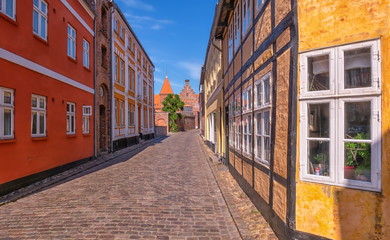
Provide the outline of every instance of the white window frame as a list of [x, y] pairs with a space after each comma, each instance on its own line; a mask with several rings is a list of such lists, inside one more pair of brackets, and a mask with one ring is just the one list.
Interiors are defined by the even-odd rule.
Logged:
[[[13, 139], [14, 137], [14, 90], [12, 89], [0, 87], [0, 140], [9, 139]], [[10, 134], [6, 135], [5, 136], [4, 121], [4, 112], [5, 110], [9, 110], [11, 114], [11, 125]], [[7, 92], [11, 93], [11, 102], [9, 103], [5, 103], [4, 100], [5, 92]]]
[[[271, 73], [269, 72], [259, 79], [255, 81], [254, 94], [254, 117], [255, 125], [254, 129], [255, 137], [254, 142], [255, 146], [254, 151], [255, 157], [254, 159], [259, 162], [268, 166], [270, 162], [265, 159], [270, 159], [270, 156], [265, 156], [265, 138], [269, 138], [269, 142], [272, 139], [271, 130], [268, 136], [265, 132], [265, 126], [267, 119], [265, 119], [264, 114], [265, 112], [269, 112], [269, 127], [271, 128], [272, 118], [272, 87], [273, 81], [272, 83]], [[267, 103], [265, 100], [265, 85], [264, 83], [267, 79], [269, 83], [269, 98]], [[261, 103], [259, 102], [258, 89], [259, 87], [261, 90]], [[261, 137], [260, 154], [258, 147], [258, 137]], [[258, 114], [260, 114], [262, 118], [258, 119]], [[259, 132], [259, 125], [261, 125], [261, 132]], [[270, 149], [271, 147], [271, 141], [270, 143]], [[261, 157], [257, 156], [261, 154]]]
[[90, 46], [89, 42], [85, 39], [83, 39], [83, 66], [89, 69], [90, 67]]
[[115, 119], [114, 117], [115, 123], [115, 127], [118, 127], [119, 125], [119, 108], [118, 106], [119, 100], [118, 98], [114, 98], [114, 109]]
[[0, 3], [0, 12], [11, 18], [11, 19], [15, 20], [16, 10], [16, 3], [15, 1], [17, 0], [11, 0], [12, 14], [13, 15], [9, 15], [7, 12], [8, 7], [9, 9], [9, 5], [8, 5], [6, 0], [1, 0]]
[[251, 113], [243, 115], [242, 127], [243, 147], [243, 153], [248, 156], [251, 156], [252, 152], [252, 132], [253, 134], [252, 127], [252, 114]]
[[114, 79], [114, 83], [115, 82], [119, 83], [120, 82], [119, 71], [119, 59], [120, 57], [116, 54], [114, 54], [113, 69], [115, 71], [113, 75]]
[[[242, 101], [243, 107], [243, 113], [251, 112], [252, 110], [253, 96], [252, 91], [252, 87], [250, 86], [244, 90], [243, 93]], [[245, 102], [246, 99], [246, 104]]]
[[[41, 38], [45, 40], [47, 40], [47, 29], [48, 9], [48, 5], [45, 1], [41, 0], [34, 0], [33, 3], [33, 33]], [[35, 31], [34, 29], [35, 21], [34, 17], [34, 13], [36, 13], [38, 17], [37, 21], [39, 21], [35, 24], [37, 24], [38, 31]], [[43, 33], [42, 31], [42, 26], [43, 22], [45, 24], [44, 28], [45, 28]], [[38, 5], [37, 7], [34, 3], [34, 1], [37, 1]], [[46, 9], [46, 12], [43, 11], [43, 7], [47, 8]]]
[[122, 58], [118, 57], [119, 59], [119, 77], [118, 81], [121, 85], [125, 85], [125, 62]]
[[[380, 40], [373, 40], [364, 42], [356, 43], [303, 53], [300, 56], [301, 63], [300, 94], [300, 180], [332, 185], [374, 191], [381, 191], [381, 185], [381, 113], [381, 63], [379, 54], [380, 44]], [[308, 117], [307, 108], [308, 104], [323, 103], [330, 103], [329, 115], [330, 133], [329, 155], [330, 175], [329, 177], [308, 174], [308, 146], [307, 142], [308, 128]], [[371, 77], [372, 83], [370, 87], [365, 87], [344, 89], [344, 52], [343, 51], [371, 47]], [[364, 142], [371, 143], [371, 182], [347, 179], [344, 179], [344, 166], [345, 156], [344, 142], [358, 142]], [[371, 139], [367, 140], [359, 140], [347, 141], [344, 139], [345, 129], [345, 102], [367, 102], [371, 101], [371, 106], [370, 127]], [[307, 58], [322, 53], [328, 53], [333, 54], [333, 59], [330, 58], [330, 91], [307, 92]]]
[[69, 24], [68, 23], [67, 30], [67, 54], [70, 58], [75, 59], [76, 59], [76, 45], [77, 33], [75, 29]]
[[241, 135], [242, 135], [241, 132], [241, 116], [239, 116], [234, 118], [235, 124], [235, 149], [238, 151], [240, 151], [242, 147], [241, 140], [242, 142]]
[[[31, 106], [31, 112], [32, 110], [31, 119], [31, 133], [32, 137], [45, 137], [46, 135], [46, 118], [47, 114], [46, 113], [47, 101], [45, 96], [43, 96], [32, 94], [32, 102], [34, 97], [36, 100], [37, 105], [35, 106], [34, 107], [32, 103]], [[37, 117], [36, 120], [36, 133], [33, 132], [34, 125], [33, 122], [33, 116], [35, 113]], [[42, 116], [43, 118], [43, 123], [44, 123], [43, 127], [43, 131], [41, 131], [40, 127], [40, 123]], [[39, 105], [42, 99], [43, 101], [43, 107]]]
[[[70, 135], [76, 134], [76, 104], [71, 102], [67, 102], [67, 134]], [[73, 124], [73, 130], [72, 127], [72, 122]]]
[[82, 128], [83, 134], [89, 134], [90, 132], [90, 116], [92, 116], [92, 106], [83, 106], [83, 123]]

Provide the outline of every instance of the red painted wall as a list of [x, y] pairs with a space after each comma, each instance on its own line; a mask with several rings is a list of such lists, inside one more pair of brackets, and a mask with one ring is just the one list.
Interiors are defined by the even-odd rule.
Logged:
[[[82, 105], [94, 106], [94, 94], [85, 91], [3, 59], [0, 55], [0, 87], [14, 89], [14, 128], [15, 138], [11, 140], [0, 140], [0, 184], [49, 169], [68, 163], [93, 156], [94, 152], [94, 115], [90, 116], [90, 134], [85, 136], [82, 132]], [[45, 0], [48, 4], [48, 38], [47, 43], [34, 35], [32, 29], [32, 15], [33, 9], [32, 2], [16, 1], [16, 21], [11, 20], [4, 15], [0, 13], [0, 49], [4, 49], [19, 56], [27, 59], [89, 87], [93, 89], [94, 81], [94, 50], [94, 37], [70, 12], [59, 0]], [[46, 114], [46, 138], [31, 138], [31, 94], [46, 96], [47, 101]], [[76, 103], [76, 134], [71, 137], [66, 134], [66, 102]], [[76, 61], [70, 59], [67, 55], [67, 28], [69, 22], [77, 30]], [[89, 26], [92, 30], [94, 24], [93, 19], [77, 0], [67, 0]], [[82, 59], [82, 42], [84, 37], [90, 44], [90, 69], [84, 69]]]

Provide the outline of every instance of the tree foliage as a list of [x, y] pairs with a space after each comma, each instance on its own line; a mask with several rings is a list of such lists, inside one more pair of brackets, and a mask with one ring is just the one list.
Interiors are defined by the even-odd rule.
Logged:
[[179, 95], [175, 94], [169, 94], [162, 103], [163, 105], [162, 111], [170, 113], [169, 114], [169, 125], [170, 129], [172, 132], [176, 132], [177, 130], [177, 126], [176, 122], [175, 122], [178, 117], [177, 111], [182, 110], [183, 110], [184, 104], [185, 103], [181, 101]]

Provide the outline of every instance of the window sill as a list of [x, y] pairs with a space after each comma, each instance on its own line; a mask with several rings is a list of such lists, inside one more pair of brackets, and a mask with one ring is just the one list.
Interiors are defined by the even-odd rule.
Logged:
[[0, 17], [4, 18], [5, 20], [12, 24], [16, 26], [18, 26], [16, 19], [16, 15], [15, 18], [13, 18], [1, 12], [0, 13]]
[[91, 71], [90, 67], [87, 67], [83, 65], [83, 67], [86, 71], [91, 72]]
[[91, 136], [91, 133], [83, 133], [83, 137], [87, 137]]
[[17, 142], [16, 141], [16, 139], [0, 139], [0, 144], [13, 143]]
[[38, 35], [35, 33], [33, 33], [33, 37], [40, 42], [48, 46], [49, 46], [47, 38], [46, 40], [42, 38]]
[[71, 133], [73, 134], [67, 134], [67, 138], [74, 138], [78, 136], [74, 133], [75, 134]]
[[73, 57], [67, 55], [68, 59], [77, 64], [77, 60], [75, 58], [71, 58]]
[[39, 137], [41, 136], [34, 137], [34, 135], [31, 139], [33, 140], [31, 141], [39, 141], [48, 140], [48, 137], [46, 136]]

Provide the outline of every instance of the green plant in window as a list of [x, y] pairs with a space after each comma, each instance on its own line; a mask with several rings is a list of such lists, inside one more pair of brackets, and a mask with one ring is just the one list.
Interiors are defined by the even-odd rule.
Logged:
[[[346, 154], [345, 165], [348, 166], [354, 166], [358, 168], [366, 168], [364, 169], [370, 168], [370, 156], [371, 152], [370, 145], [369, 143], [349, 142], [345, 143]], [[368, 134], [364, 133], [358, 133], [355, 137], [351, 137], [351, 139], [368, 139]]]

